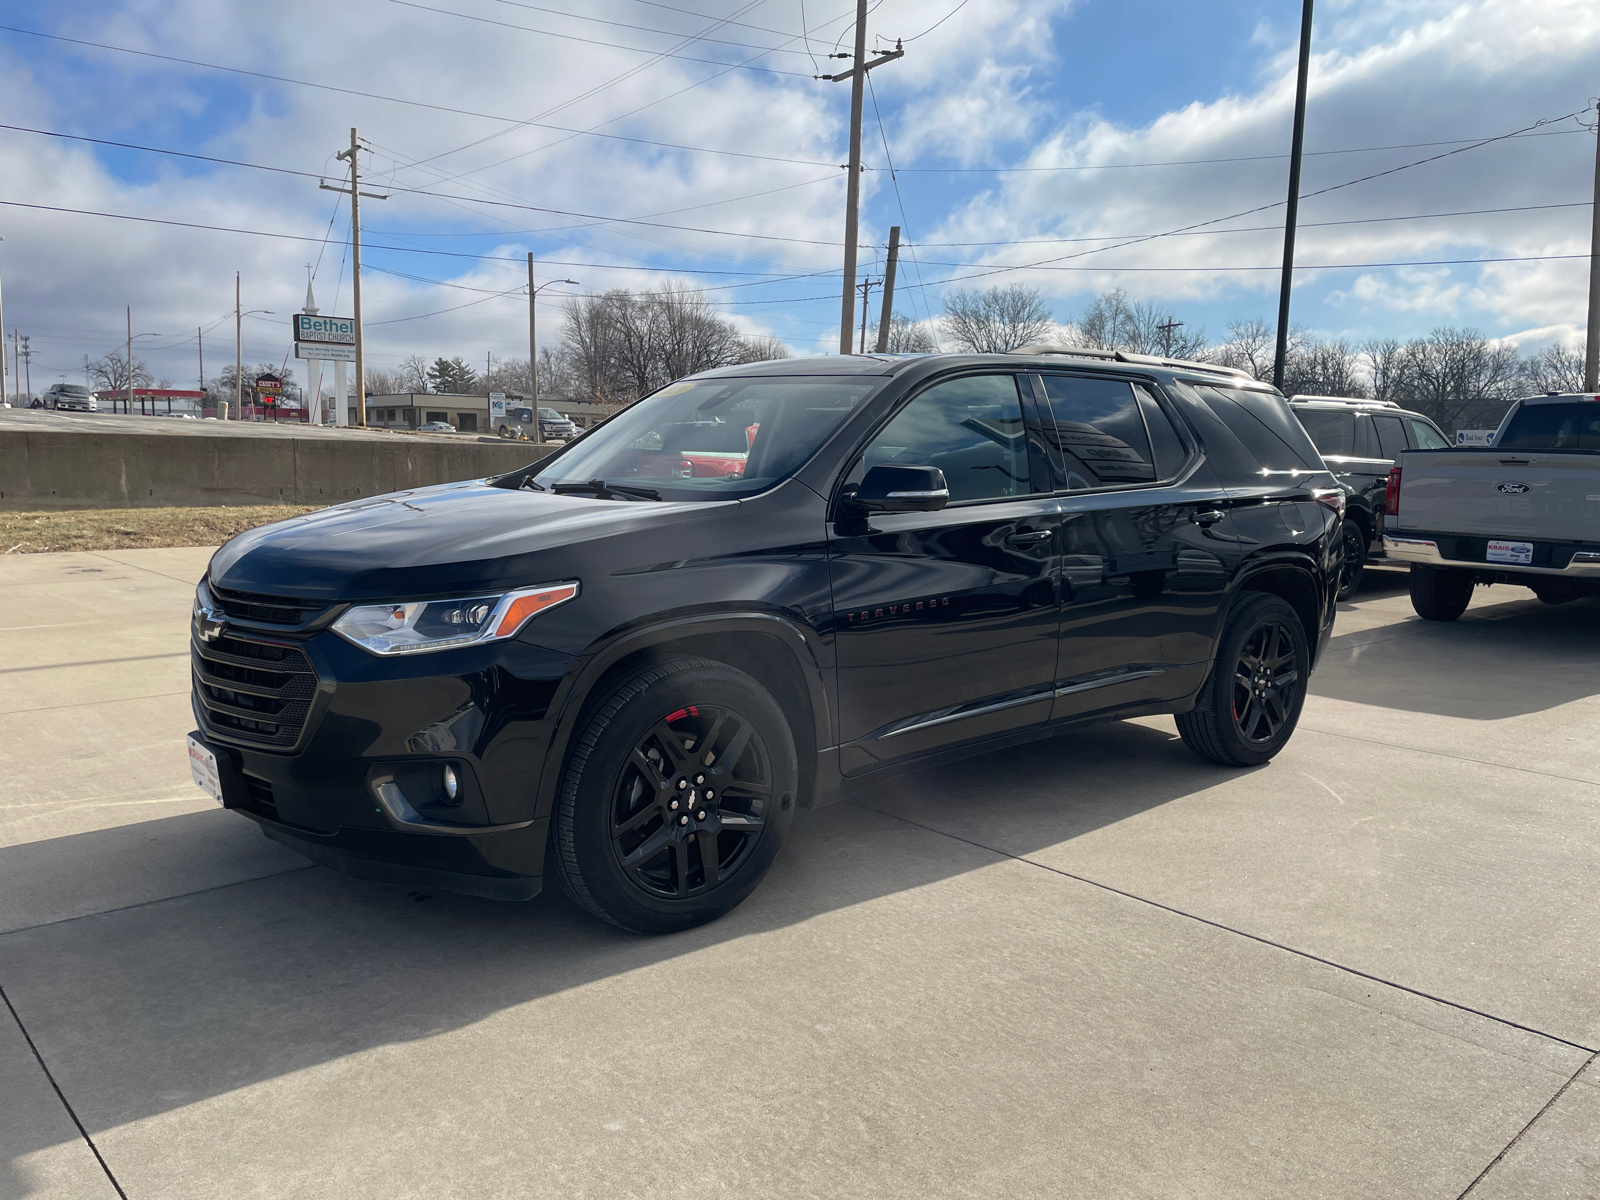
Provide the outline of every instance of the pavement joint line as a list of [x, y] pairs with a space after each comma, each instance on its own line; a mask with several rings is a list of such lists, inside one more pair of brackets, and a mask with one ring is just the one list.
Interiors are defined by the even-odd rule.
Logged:
[[127, 1195], [49, 1068], [12, 1002], [1, 985], [0, 995], [39, 1066], [110, 1183], [121, 1200], [128, 1200]]
[[1532, 1128], [1561, 1098], [1584, 1071], [1594, 1064], [1600, 1053], [1590, 1056], [1523, 1127], [1458, 1196], [1456, 1200], [1464, 1200], [1491, 1172]]
[[1591, 786], [1600, 786], [1600, 782], [1549, 772], [1440, 751], [1327, 730], [1302, 725], [1297, 727], [1314, 733], [1396, 749], [1447, 758], [1451, 760], [1496, 768]]
[[1063, 877], [1254, 942], [1417, 997], [1594, 1055], [1600, 1054], [1596, 1048], [1408, 986], [1223, 923], [1036, 860], [1024, 855], [1016, 854], [850, 799], [852, 805], [924, 830]]
[[97, 705], [135, 702], [191, 694], [191, 688], [177, 693], [166, 693], [84, 701], [73, 704], [0, 712], [0, 716], [18, 716], [32, 713], [52, 711]]
[[77, 915], [8, 930], [0, 930], [0, 938], [102, 916], [132, 911], [181, 899], [262, 881], [314, 868], [319, 864], [308, 862], [263, 875], [233, 881], [191, 891]]
[[34, 666], [10, 668], [0, 670], [0, 674], [22, 673], [56, 669], [104, 665], [129, 662], [146, 661], [175, 658], [186, 658], [191, 655], [187, 652], [121, 658], [105, 660], [78, 661], [44, 664]]
[[[188, 586], [194, 586], [197, 581], [184, 579], [159, 571], [154, 570], [137, 563], [128, 563], [116, 558], [111, 557], [108, 553], [100, 551], [88, 551], [94, 556], [105, 561], [113, 562], [120, 566], [125, 566]], [[184, 549], [189, 547], [169, 547], [173, 549]], [[208, 547], [193, 547], [203, 549]]]

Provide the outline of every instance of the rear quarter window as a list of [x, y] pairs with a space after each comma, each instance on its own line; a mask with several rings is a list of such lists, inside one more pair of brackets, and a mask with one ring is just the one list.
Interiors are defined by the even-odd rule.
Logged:
[[1196, 391], [1215, 415], [1223, 422], [1261, 467], [1266, 471], [1326, 470], [1316, 446], [1283, 398], [1270, 392], [1194, 384]]
[[1351, 457], [1355, 455], [1355, 434], [1356, 418], [1354, 413], [1348, 412], [1295, 409], [1297, 416], [1320, 453], [1325, 456]]

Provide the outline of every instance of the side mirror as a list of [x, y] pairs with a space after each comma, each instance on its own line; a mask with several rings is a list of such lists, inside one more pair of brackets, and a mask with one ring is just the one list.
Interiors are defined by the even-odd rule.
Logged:
[[947, 482], [941, 470], [934, 466], [881, 464], [871, 468], [855, 492], [853, 502], [858, 509], [873, 513], [914, 512], [930, 512], [944, 509], [950, 497]]

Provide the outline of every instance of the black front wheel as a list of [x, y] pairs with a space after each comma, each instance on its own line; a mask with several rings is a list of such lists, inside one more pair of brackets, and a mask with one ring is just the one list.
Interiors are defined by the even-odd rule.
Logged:
[[1223, 765], [1252, 766], [1267, 762], [1281, 750], [1294, 731], [1303, 705], [1310, 666], [1310, 648], [1299, 616], [1285, 600], [1271, 594], [1245, 593], [1228, 616], [1210, 677], [1200, 692], [1193, 709], [1176, 717], [1177, 728], [1187, 747], [1203, 757]]
[[638, 933], [664, 933], [689, 928], [725, 914], [750, 894], [769, 868], [785, 836], [797, 798], [798, 770], [793, 736], [778, 704], [754, 678], [723, 663], [687, 658], [649, 668], [621, 682], [588, 712], [569, 761], [551, 825], [549, 861], [563, 889], [581, 906], [610, 923]]
[[1340, 572], [1337, 599], [1341, 601], [1347, 600], [1358, 588], [1363, 575], [1367, 555], [1368, 539], [1365, 531], [1357, 521], [1346, 518], [1342, 524], [1343, 561]]

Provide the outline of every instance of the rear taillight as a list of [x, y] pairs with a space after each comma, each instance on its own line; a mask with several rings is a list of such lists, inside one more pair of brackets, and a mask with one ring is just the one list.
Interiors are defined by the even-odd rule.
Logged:
[[1342, 488], [1313, 488], [1311, 492], [1313, 499], [1342, 518], [1346, 507], [1346, 494]]
[[1388, 478], [1385, 496], [1385, 513], [1390, 516], [1397, 514], [1400, 496], [1401, 482], [1401, 468], [1397, 466], [1391, 469]]

